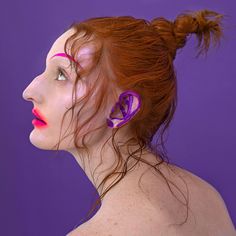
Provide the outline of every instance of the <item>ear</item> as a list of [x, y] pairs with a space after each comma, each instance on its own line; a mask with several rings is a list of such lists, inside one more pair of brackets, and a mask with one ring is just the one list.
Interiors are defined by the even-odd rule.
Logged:
[[140, 109], [141, 105], [141, 99], [139, 94], [133, 91], [129, 90], [126, 91], [120, 94], [119, 99], [119, 100], [112, 108], [112, 109], [108, 119], [107, 117], [107, 125], [112, 128], [117, 128], [122, 126], [135, 116]]

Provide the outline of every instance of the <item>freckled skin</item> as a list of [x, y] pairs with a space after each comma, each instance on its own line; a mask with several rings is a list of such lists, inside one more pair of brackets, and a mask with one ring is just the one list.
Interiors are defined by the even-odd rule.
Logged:
[[[74, 132], [78, 127], [75, 121], [75, 116], [84, 104], [82, 103], [75, 107], [74, 114], [71, 126], [72, 111], [68, 109], [72, 106], [72, 95], [75, 77], [75, 73], [70, 72], [72, 79], [66, 78], [66, 80], [57, 80], [58, 74], [56, 73], [58, 65], [68, 68], [68, 57], [63, 53], [65, 41], [74, 33], [73, 30], [68, 30], [57, 39], [52, 46], [47, 56], [46, 63], [46, 68], [44, 72], [33, 79], [31, 83], [24, 89], [23, 96], [24, 99], [33, 103], [33, 107], [38, 109], [39, 112], [47, 122], [47, 126], [37, 126], [31, 131], [29, 139], [32, 144], [40, 149], [49, 150], [57, 150], [56, 145], [61, 137], [60, 145], [58, 149], [68, 151], [76, 160], [96, 188], [103, 178], [110, 172], [110, 168], [113, 167], [117, 160], [112, 145], [112, 139], [107, 143], [106, 148], [102, 150], [103, 145], [111, 135], [113, 130], [106, 125], [106, 120], [110, 113], [112, 108], [118, 101], [120, 93], [124, 92], [118, 88], [114, 91], [117, 96], [117, 101], [113, 93], [104, 107], [97, 111], [94, 105], [94, 101], [101, 85], [103, 84], [103, 77], [97, 79], [100, 73], [99, 69], [93, 71], [78, 81], [76, 98], [79, 99], [84, 96], [88, 87], [96, 81], [95, 91], [84, 107], [81, 113], [79, 113], [78, 121], [82, 124], [93, 115], [94, 117], [91, 121], [86, 123], [79, 132], [78, 146], [82, 146], [81, 141], [81, 137], [86, 133], [92, 129], [103, 126], [100, 130], [94, 131], [88, 135], [89, 152], [89, 156], [81, 150], [79, 150], [75, 147], [73, 138]], [[92, 68], [91, 64], [92, 58], [92, 47], [87, 45], [78, 52], [79, 64], [84, 68]], [[127, 141], [132, 137], [128, 127], [124, 126], [116, 136], [116, 142], [119, 143]], [[111, 190], [106, 195], [103, 199], [100, 211], [110, 202], [117, 198], [122, 191], [115, 193]], [[121, 148], [120, 151], [125, 159], [128, 155], [139, 147], [131, 146], [129, 150]], [[105, 189], [118, 178], [114, 174], [106, 183], [102, 188]], [[136, 109], [139, 103], [134, 98], [134, 103], [132, 103], [132, 109]], [[126, 188], [126, 181], [122, 181], [118, 184]], [[62, 130], [60, 130], [63, 116], [66, 112], [66, 115], [63, 123]], [[117, 219], [114, 224], [111, 219], [110, 223], [118, 227]], [[134, 170], [129, 178], [132, 179], [132, 175], [136, 176]], [[104, 162], [101, 164], [101, 150]], [[148, 155], [145, 157], [147, 161], [151, 156]], [[97, 190], [101, 194], [101, 187]], [[129, 165], [132, 166], [132, 160]], [[93, 177], [90, 173], [94, 173]], [[138, 172], [139, 167], [136, 167]]]
[[[87, 90], [92, 84], [96, 83], [95, 91], [93, 91], [93, 96], [86, 102], [86, 106], [82, 103], [75, 107], [73, 119], [71, 124], [72, 111], [68, 109], [72, 106], [72, 95], [74, 83], [76, 76], [74, 69], [68, 72], [72, 79], [66, 78], [62, 81], [57, 80], [58, 73], [56, 73], [58, 66], [68, 68], [69, 66], [69, 60], [76, 60], [85, 71], [92, 68], [93, 54], [100, 44], [96, 42], [96, 45], [91, 44], [87, 44], [81, 47], [74, 59], [70, 55], [70, 48], [64, 53], [64, 48], [66, 40], [74, 33], [74, 29], [70, 29], [57, 38], [47, 55], [45, 71], [39, 75], [35, 77], [25, 89], [22, 95], [25, 100], [33, 103], [33, 107], [37, 108], [47, 122], [47, 126], [34, 127], [29, 137], [31, 143], [38, 148], [46, 150], [56, 150], [59, 137], [61, 141], [58, 149], [67, 151], [71, 153], [82, 168], [95, 187], [94, 178], [99, 183], [109, 170], [116, 160], [112, 145], [106, 145], [106, 151], [102, 154], [107, 161], [101, 166], [98, 173], [99, 177], [92, 177], [90, 169], [96, 168], [100, 161], [100, 154], [101, 148], [105, 142], [111, 135], [112, 129], [106, 125], [106, 120], [111, 112], [112, 107], [118, 102], [119, 93], [123, 92], [118, 87], [116, 92], [117, 100], [113, 95], [108, 101], [107, 106], [97, 111], [94, 105], [99, 88], [103, 83], [103, 77], [97, 79], [100, 74], [100, 69], [95, 70], [83, 77], [79, 80], [76, 88], [77, 92], [76, 96], [78, 100], [84, 96]], [[75, 116], [82, 106], [83, 109], [79, 116], [79, 123], [83, 124], [87, 119], [93, 115], [94, 117], [90, 122], [86, 122], [82, 129], [79, 129], [77, 146], [82, 146], [81, 137], [90, 130], [99, 127], [104, 126], [103, 130], [94, 131], [86, 137], [90, 146], [90, 152], [93, 157], [84, 165], [83, 163], [89, 159], [84, 152], [78, 154], [79, 150], [76, 149], [73, 141], [74, 132], [79, 125], [75, 122]], [[125, 142], [129, 137], [129, 131], [124, 127], [116, 137], [118, 143], [120, 141]], [[65, 113], [66, 114], [61, 131], [62, 118]], [[110, 179], [107, 183], [108, 186], [114, 179]], [[131, 147], [129, 152], [133, 152], [131, 151], [137, 147]], [[102, 174], [99, 173], [101, 170]]]

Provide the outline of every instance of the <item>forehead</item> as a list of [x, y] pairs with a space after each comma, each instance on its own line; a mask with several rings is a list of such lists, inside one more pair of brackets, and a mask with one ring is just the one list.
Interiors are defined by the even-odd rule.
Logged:
[[[74, 30], [73, 29], [69, 29], [57, 38], [51, 47], [51, 48], [48, 53], [47, 56], [46, 61], [48, 65], [48, 63], [49, 59], [55, 55], [55, 54], [60, 53], [64, 53], [64, 46], [67, 39], [69, 37], [74, 33]], [[69, 47], [68, 50], [69, 52]]]
[[[62, 56], [63, 57], [67, 57], [61, 55], [64, 54], [64, 46], [66, 41], [71, 35], [75, 33], [75, 29], [71, 28], [58, 37], [53, 44], [47, 55], [46, 61], [46, 65], [47, 65], [50, 59], [57, 54]], [[99, 48], [98, 43], [91, 43], [93, 44], [88, 43], [87, 46], [81, 48], [77, 56], [78, 57], [76, 61], [80, 61], [87, 57], [92, 54]], [[71, 53], [70, 52], [70, 46], [72, 46], [68, 43], [66, 48], [69, 55], [69, 59], [75, 60], [74, 58], [70, 57]], [[76, 37], [78, 39], [83, 37], [84, 36], [84, 32], [82, 31], [78, 33]], [[94, 36], [90, 37], [93, 38], [93, 37]]]
[[[89, 42], [90, 40], [87, 41], [85, 45], [82, 46], [76, 54], [76, 58], [72, 58], [70, 49], [71, 45], [69, 42], [67, 45], [66, 52], [64, 51], [65, 42], [71, 35], [75, 33], [75, 29], [71, 28], [58, 37], [53, 44], [47, 55], [46, 62], [46, 66], [48, 66], [51, 58], [59, 56], [60, 58], [69, 59], [73, 61], [76, 61], [81, 66], [85, 68], [85, 67], [89, 67], [92, 62], [95, 51], [99, 49], [101, 45], [99, 43]], [[76, 35], [76, 39], [79, 39], [83, 37], [85, 32], [81, 31]], [[94, 40], [94, 35], [92, 35], [90, 39]], [[82, 39], [81, 43], [84, 42]], [[67, 54], [66, 56], [65, 53]]]

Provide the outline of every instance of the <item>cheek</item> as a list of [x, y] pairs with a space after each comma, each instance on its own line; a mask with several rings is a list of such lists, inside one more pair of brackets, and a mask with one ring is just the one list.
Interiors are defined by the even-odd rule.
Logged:
[[[64, 89], [61, 89], [56, 92], [56, 95], [52, 96], [51, 99], [53, 102], [50, 104], [51, 108], [51, 121], [54, 126], [56, 129], [60, 129], [60, 126], [63, 119], [63, 121], [63, 129], [67, 128], [71, 121], [72, 115], [72, 111], [71, 106], [72, 108], [73, 103], [75, 103], [75, 96], [73, 93], [73, 102], [72, 99], [73, 86], [69, 86], [71, 87], [64, 87]], [[73, 117], [73, 123], [77, 113], [80, 109], [84, 102], [78, 103], [82, 97], [86, 94], [86, 88], [85, 84], [79, 81], [77, 85], [77, 91], [74, 92], [76, 92], [77, 104], [75, 105]], [[86, 105], [83, 109], [83, 110], [86, 109]], [[63, 118], [64, 114], [65, 114], [64, 121]]]
[[[71, 110], [72, 105], [76, 102], [76, 104], [74, 108], [73, 118], [73, 122], [72, 120], [73, 124], [76, 116], [76, 115], [83, 105], [84, 103], [84, 101], [83, 100], [80, 104], [80, 100], [86, 95], [86, 88], [85, 84], [84, 84], [79, 81], [77, 85], [77, 91], [73, 91], [76, 92], [76, 99], [78, 100], [75, 100], [75, 95], [74, 93], [73, 96], [73, 102], [72, 100], [72, 96], [73, 88], [66, 92], [63, 93], [67, 95], [65, 95], [59, 98], [56, 103], [57, 111], [55, 112], [58, 114], [56, 123], [57, 122], [62, 122], [63, 116], [66, 112], [66, 115], [64, 119], [64, 122], [63, 127], [64, 125], [67, 127], [71, 121], [72, 115], [72, 108]], [[83, 110], [86, 110], [86, 106], [87, 106], [86, 104], [84, 108], [83, 106]]]
[[86, 90], [86, 85], [83, 83], [79, 83], [77, 86], [77, 96], [78, 98], [83, 96], [86, 94], [87, 88]]
[[[55, 100], [55, 104], [58, 110], [63, 110], [64, 107], [64, 111], [65, 110], [69, 109], [75, 101], [75, 96], [77, 99], [77, 101], [81, 98], [86, 94], [86, 86], [84, 82], [78, 81], [75, 92], [74, 90], [73, 92], [73, 85], [71, 84], [65, 85], [61, 88], [56, 91], [56, 96], [51, 100]], [[73, 96], [73, 103], [72, 100], [72, 94]], [[76, 96], [75, 94], [76, 92]]]
[[[70, 97], [70, 101], [72, 101], [71, 98], [72, 100], [72, 93], [73, 91], [73, 103], [80, 101], [86, 94], [87, 90], [86, 84], [84, 82], [78, 81], [76, 88], [76, 90], [74, 91], [71, 90], [74, 88], [71, 89], [69, 99]], [[72, 102], [70, 103], [72, 106]]]

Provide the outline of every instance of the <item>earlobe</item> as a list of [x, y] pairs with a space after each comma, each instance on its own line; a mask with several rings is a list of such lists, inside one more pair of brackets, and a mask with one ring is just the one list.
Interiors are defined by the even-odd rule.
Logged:
[[119, 101], [114, 105], [109, 116], [109, 118], [107, 118], [107, 125], [112, 128], [117, 128], [122, 126], [135, 116], [140, 109], [141, 105], [141, 99], [139, 94], [133, 91], [129, 90], [125, 91], [126, 92], [121, 93], [119, 97]]

